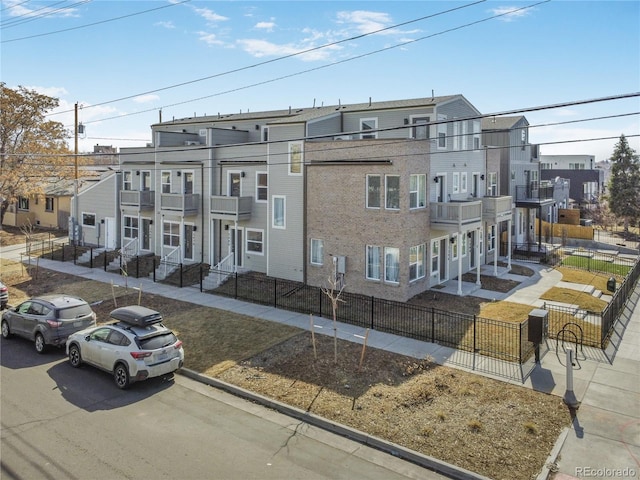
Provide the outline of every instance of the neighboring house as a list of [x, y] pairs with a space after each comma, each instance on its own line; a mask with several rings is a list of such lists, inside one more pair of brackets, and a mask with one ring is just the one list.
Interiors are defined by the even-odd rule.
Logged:
[[532, 245], [537, 243], [539, 249], [543, 240], [541, 231], [535, 231], [536, 218], [557, 223], [558, 207], [568, 203], [568, 190], [564, 189], [565, 183], [562, 179], [541, 180], [538, 146], [529, 143], [529, 124], [525, 116], [507, 116], [505, 117], [487, 117], [482, 120], [482, 131], [483, 143], [491, 154], [491, 161], [486, 163], [491, 170], [498, 168], [498, 191], [513, 198], [515, 203], [513, 213], [514, 227], [511, 233], [503, 233], [502, 235], [511, 236], [515, 245]]
[[[595, 156], [591, 155], [540, 155], [541, 171], [541, 176], [542, 180], [554, 180], [559, 177], [570, 180], [570, 189], [569, 194], [571, 203], [587, 207], [591, 205], [597, 204], [598, 200], [605, 190], [605, 171], [595, 164]], [[569, 208], [568, 205], [560, 208]]]
[[48, 185], [44, 190], [44, 193], [27, 197], [21, 197], [14, 203], [10, 204], [3, 221], [3, 224], [16, 227], [33, 226], [55, 229], [67, 229], [70, 212], [70, 205], [73, 194], [73, 182], [65, 181], [59, 181]]
[[[274, 277], [326, 286], [329, 276], [350, 291], [403, 301], [448, 279], [459, 277], [483, 263], [497, 262], [500, 230], [510, 230], [512, 199], [499, 193], [495, 184], [487, 197], [486, 170], [487, 153], [482, 148], [480, 114], [461, 94], [452, 96], [187, 118], [152, 125], [153, 142], [146, 147], [120, 149], [120, 172], [109, 186], [106, 180], [86, 192], [86, 197], [93, 196], [96, 226], [117, 211], [120, 217], [114, 221], [119, 248], [137, 254], [158, 254], [167, 267], [200, 262], [225, 271], [252, 270]], [[116, 209], [107, 200], [111, 188], [119, 189]], [[90, 237], [84, 224], [82, 239], [101, 244], [97, 235]], [[92, 212], [82, 195], [80, 212]]]
[[[121, 187], [121, 176], [119, 172], [112, 171], [103, 174], [99, 181], [87, 182], [80, 190], [77, 203], [79, 224], [79, 243], [115, 249], [120, 248], [120, 224], [121, 218], [118, 194]], [[72, 211], [75, 211], [75, 202], [72, 202]]]

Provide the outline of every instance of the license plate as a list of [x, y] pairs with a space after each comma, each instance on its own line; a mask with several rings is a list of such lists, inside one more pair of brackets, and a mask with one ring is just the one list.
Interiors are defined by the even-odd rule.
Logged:
[[166, 353], [162, 353], [158, 355], [158, 361], [164, 361], [168, 359], [168, 354]]

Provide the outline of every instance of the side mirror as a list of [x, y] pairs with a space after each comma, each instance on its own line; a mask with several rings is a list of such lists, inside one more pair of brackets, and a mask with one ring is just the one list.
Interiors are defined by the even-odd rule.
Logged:
[[85, 339], [87, 342], [90, 341], [91, 338], [90, 335], [86, 335], [88, 336], [85, 336]]

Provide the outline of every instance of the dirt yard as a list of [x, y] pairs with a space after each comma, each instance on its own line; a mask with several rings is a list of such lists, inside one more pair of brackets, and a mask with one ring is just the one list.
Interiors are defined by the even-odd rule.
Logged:
[[[125, 289], [35, 267], [27, 268], [4, 261], [0, 270], [1, 280], [10, 287], [11, 305], [36, 294], [56, 291], [77, 294], [92, 303], [101, 321], [108, 320], [108, 312], [115, 307], [139, 302], [162, 312], [167, 325], [174, 329], [184, 342], [187, 367], [417, 451], [497, 480], [530, 480], [540, 471], [562, 429], [570, 424], [570, 414], [560, 398], [435, 364], [428, 359], [416, 359], [370, 348], [363, 353], [362, 345], [343, 341], [337, 341], [337, 361], [334, 361], [333, 337], [315, 335], [315, 349], [309, 332], [219, 310], [197, 306], [135, 290], [135, 282]], [[453, 308], [460, 299], [437, 293], [439, 308]]]

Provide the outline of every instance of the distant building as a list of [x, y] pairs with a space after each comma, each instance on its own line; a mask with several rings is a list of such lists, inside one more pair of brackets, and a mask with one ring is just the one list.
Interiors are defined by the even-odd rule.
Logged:
[[594, 155], [540, 155], [541, 175], [541, 179], [554, 181], [557, 177], [570, 179], [570, 206], [586, 207], [597, 204], [599, 197], [605, 192], [605, 170], [597, 166]]

